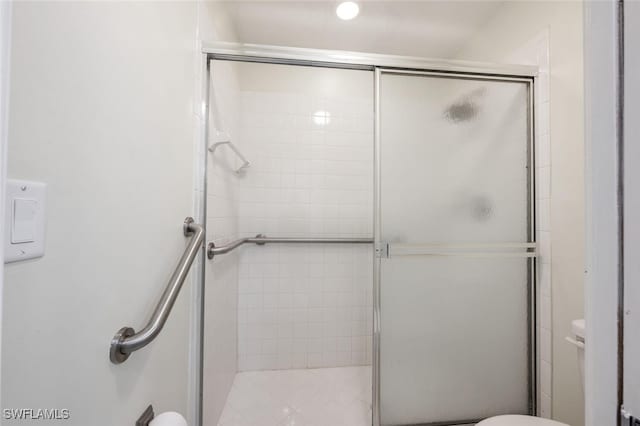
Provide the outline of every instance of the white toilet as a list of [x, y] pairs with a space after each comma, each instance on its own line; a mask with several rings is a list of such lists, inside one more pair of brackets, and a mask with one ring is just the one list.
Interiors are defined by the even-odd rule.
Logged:
[[[563, 423], [538, 417], [518, 415], [503, 415], [494, 417], [482, 421], [476, 426], [570, 426]], [[580, 369], [582, 384], [584, 387], [584, 366], [585, 324], [584, 319], [572, 321], [572, 337], [567, 337], [566, 340], [577, 347], [578, 357], [578, 361]]]
[[566, 424], [551, 420], [533, 416], [515, 415], [504, 415], [490, 418], [480, 422], [476, 426], [568, 426]]

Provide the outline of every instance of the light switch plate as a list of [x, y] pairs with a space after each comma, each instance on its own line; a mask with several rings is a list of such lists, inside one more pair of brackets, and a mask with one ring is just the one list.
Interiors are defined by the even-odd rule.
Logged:
[[4, 262], [7, 263], [44, 256], [45, 236], [45, 217], [46, 183], [9, 179], [7, 183], [5, 221], [5, 255]]

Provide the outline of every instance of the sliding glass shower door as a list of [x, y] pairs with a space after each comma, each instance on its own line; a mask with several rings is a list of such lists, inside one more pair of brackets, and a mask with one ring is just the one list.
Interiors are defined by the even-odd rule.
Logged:
[[378, 210], [376, 240], [378, 257], [376, 319], [378, 355], [376, 370], [378, 383], [379, 423], [385, 425], [461, 424], [499, 414], [525, 414], [531, 411], [532, 295], [533, 269], [531, 141], [531, 80], [509, 79], [447, 74], [386, 71], [378, 71]]

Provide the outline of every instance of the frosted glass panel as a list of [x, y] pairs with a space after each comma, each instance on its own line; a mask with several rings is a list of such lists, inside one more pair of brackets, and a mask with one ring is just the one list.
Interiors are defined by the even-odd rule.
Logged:
[[[473, 244], [474, 252], [482, 254], [484, 243], [525, 243], [529, 239], [528, 120], [528, 87], [527, 83], [415, 75], [382, 74], [380, 91], [381, 233], [377, 239], [393, 244], [456, 245]], [[525, 414], [529, 412], [528, 329], [528, 259], [515, 257], [425, 256], [393, 256], [381, 259], [380, 272], [381, 319], [380, 324], [380, 409], [382, 425], [412, 425], [480, 419], [499, 414]]]
[[413, 243], [462, 242], [492, 242], [525, 241], [527, 237], [528, 184], [527, 157], [528, 153], [527, 88], [526, 83], [470, 80], [434, 77], [383, 74], [381, 86], [381, 135], [383, 232], [385, 238], [397, 242]]

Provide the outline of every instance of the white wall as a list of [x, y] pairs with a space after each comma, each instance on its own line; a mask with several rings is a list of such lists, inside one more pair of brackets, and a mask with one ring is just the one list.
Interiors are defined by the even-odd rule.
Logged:
[[181, 231], [183, 218], [193, 213], [193, 177], [194, 110], [199, 94], [197, 87], [200, 54], [197, 49], [198, 3], [54, 3], [18, 3], [14, 4], [12, 76], [9, 153], [9, 177], [44, 181], [49, 184], [46, 257], [6, 266], [3, 327], [2, 382], [3, 408], [70, 408], [72, 425], [101, 425], [132, 424], [149, 402], [157, 411], [174, 410], [187, 414], [189, 330], [189, 280], [186, 284], [165, 327], [155, 342], [136, 353], [123, 365], [112, 365], [108, 358], [109, 342], [115, 331], [126, 324], [139, 329], [150, 314], [187, 242]]
[[564, 337], [570, 334], [570, 320], [583, 317], [584, 225], [583, 164], [584, 158], [583, 135], [582, 38], [582, 2], [559, 1], [555, 2], [507, 2], [456, 56], [460, 59], [505, 62], [516, 51], [539, 36], [541, 32], [548, 31], [550, 51], [549, 72], [550, 79], [549, 110], [550, 160], [551, 172], [550, 205], [552, 305], [552, 366], [552, 417], [575, 426], [583, 425], [583, 404], [575, 348], [564, 342]]
[[[12, 6], [12, 2], [0, 2], [0, 27], [2, 30], [0, 34], [0, 212], [3, 212], [5, 207], [5, 193], [7, 148], [8, 130], [8, 107], [9, 97], [11, 36]], [[2, 302], [4, 275], [4, 263], [0, 263], [0, 337], [1, 339], [2, 321], [2, 310], [1, 306]], [[0, 225], [0, 242], [4, 242], [4, 222], [2, 221]], [[3, 258], [4, 244], [0, 244], [0, 258]], [[2, 376], [0, 370], [0, 382]], [[0, 340], [0, 350], [2, 345]]]
[[586, 154], [587, 250], [586, 300], [585, 313], [586, 324], [585, 401], [586, 405], [585, 422], [586, 426], [616, 425], [618, 415], [618, 293], [620, 252], [618, 189], [618, 150], [621, 136], [618, 131], [618, 53], [618, 2], [612, 1], [589, 1], [585, 3], [585, 106]]
[[[258, 64], [239, 64], [242, 95], [241, 126], [241, 146], [252, 165], [241, 180], [239, 198], [240, 236], [254, 236], [259, 233], [277, 237], [368, 237], [372, 236], [373, 188], [373, 76], [372, 72]], [[326, 367], [368, 364], [371, 360], [372, 265], [372, 246], [338, 245], [273, 245], [244, 247], [240, 257], [239, 342], [239, 369], [244, 370], [286, 368]], [[325, 110], [330, 116], [314, 121], [314, 113]]]

